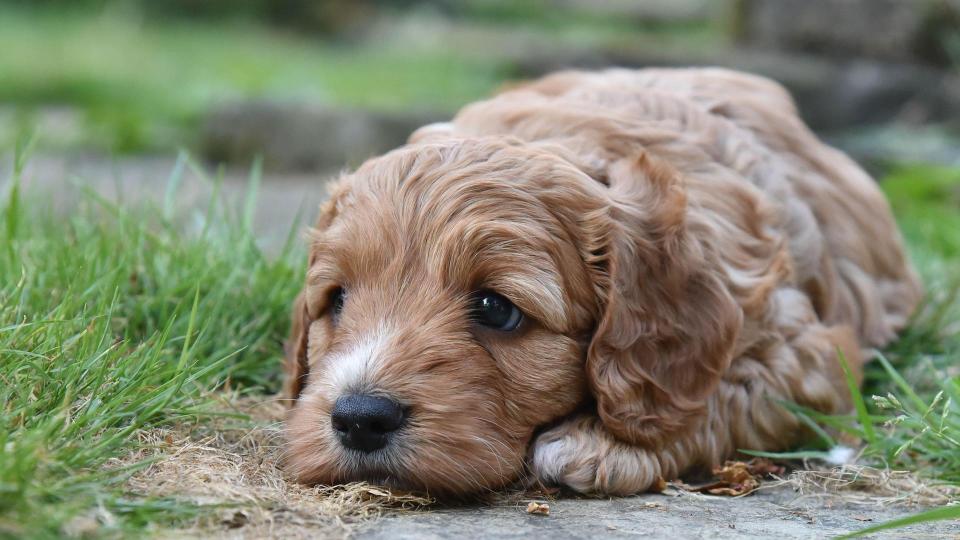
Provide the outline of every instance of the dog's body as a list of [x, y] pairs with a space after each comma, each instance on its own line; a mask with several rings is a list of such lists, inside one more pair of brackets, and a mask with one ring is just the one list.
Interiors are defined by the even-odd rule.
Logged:
[[529, 473], [535, 478], [586, 492], [624, 494], [646, 490], [655, 480], [717, 465], [740, 449], [783, 450], [805, 437], [803, 426], [777, 400], [791, 401], [827, 413], [845, 412], [852, 406], [837, 353], [839, 349], [857, 378], [868, 349], [886, 344], [907, 321], [921, 294], [887, 204], [872, 180], [846, 156], [820, 143], [798, 119], [790, 97], [774, 82], [721, 69], [563, 72], [465, 107], [451, 123], [426, 126], [413, 135], [409, 145], [367, 163], [339, 181], [313, 233], [307, 284], [295, 310], [288, 369], [290, 468], [305, 483], [368, 479], [457, 495], [499, 487]]

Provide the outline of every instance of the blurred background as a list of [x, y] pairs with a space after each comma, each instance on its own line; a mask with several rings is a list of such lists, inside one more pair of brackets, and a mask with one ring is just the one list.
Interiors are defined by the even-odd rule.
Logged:
[[67, 0], [0, 0], [0, 148], [8, 149], [28, 132], [37, 136], [31, 160], [40, 177], [98, 176], [97, 171], [123, 169], [125, 177], [153, 177], [152, 171], [168, 169], [178, 150], [184, 149], [205, 162], [236, 171], [248, 171], [254, 156], [262, 156], [266, 177], [306, 178], [341, 168], [402, 143], [409, 132], [427, 122], [448, 118], [463, 104], [490, 94], [506, 81], [532, 77], [564, 67], [720, 65], [750, 71], [776, 78], [793, 92], [805, 120], [826, 139], [853, 154], [877, 174], [900, 162], [960, 165], [960, 0]]

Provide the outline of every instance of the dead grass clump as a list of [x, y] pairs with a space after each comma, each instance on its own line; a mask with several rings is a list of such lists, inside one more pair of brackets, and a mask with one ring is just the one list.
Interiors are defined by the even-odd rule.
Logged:
[[336, 486], [307, 487], [288, 481], [280, 467], [282, 458], [282, 405], [274, 400], [244, 399], [225, 404], [231, 411], [247, 414], [254, 420], [254, 426], [225, 417], [198, 425], [185, 425], [146, 431], [140, 434], [141, 449], [112, 465], [121, 466], [147, 460], [154, 460], [149, 466], [133, 474], [127, 481], [127, 489], [144, 496], [173, 498], [212, 507], [175, 534], [197, 534], [233, 537], [294, 537], [345, 536], [358, 523], [380, 516], [386, 511], [404, 511], [428, 505], [433, 501], [416, 495], [397, 493], [364, 483], [354, 483]]
[[791, 487], [803, 496], [838, 498], [844, 502], [855, 504], [882, 506], [898, 505], [911, 506], [928, 506], [943, 505], [960, 500], [960, 487], [923, 479], [913, 472], [882, 469], [867, 466], [847, 464], [830, 469], [794, 471], [790, 476], [774, 485]]

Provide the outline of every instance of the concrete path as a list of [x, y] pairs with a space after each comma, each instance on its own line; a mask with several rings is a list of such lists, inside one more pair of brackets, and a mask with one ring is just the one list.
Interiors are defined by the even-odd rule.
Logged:
[[[81, 192], [86, 189], [93, 190], [109, 200], [133, 204], [145, 202], [163, 206], [170, 178], [179, 168], [176, 156], [133, 157], [113, 159], [88, 155], [35, 155], [29, 159], [22, 176], [24, 194], [46, 200], [60, 213], [67, 214], [85, 199]], [[338, 170], [319, 173], [289, 174], [264, 174], [257, 195], [253, 227], [260, 245], [269, 252], [277, 249], [286, 238], [292, 226], [303, 229], [316, 219], [318, 205], [327, 197], [327, 181], [337, 175]], [[173, 197], [178, 214], [189, 218], [192, 212], [204, 213], [214, 189], [212, 179], [217, 175], [216, 170], [205, 165], [183, 164], [180, 180]], [[249, 172], [244, 170], [228, 170], [224, 173], [221, 194], [233, 208], [241, 209], [248, 190]], [[0, 194], [4, 194], [12, 169], [12, 154], [0, 154]]]
[[[681, 539], [744, 538], [813, 539], [834, 537], [915, 512], [916, 508], [847, 505], [836, 497], [802, 497], [787, 486], [771, 489], [764, 489], [746, 497], [732, 498], [685, 494], [679, 496], [651, 495], [605, 500], [567, 498], [552, 502], [550, 516], [528, 515], [523, 506], [477, 507], [453, 508], [385, 517], [357, 529], [357, 538], [402, 540], [481, 538], [566, 540], [588, 538], [622, 538]], [[960, 539], [960, 522], [941, 522], [873, 534], [870, 538]]]

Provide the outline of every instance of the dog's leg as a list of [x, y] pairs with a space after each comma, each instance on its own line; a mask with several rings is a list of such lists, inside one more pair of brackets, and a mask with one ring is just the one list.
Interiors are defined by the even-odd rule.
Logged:
[[842, 350], [855, 376], [859, 377], [862, 362], [859, 347], [851, 329], [846, 326], [826, 327], [815, 321], [792, 319], [781, 321], [778, 335], [753, 345], [746, 354], [736, 359], [710, 400], [703, 420], [686, 434], [658, 449], [644, 448], [620, 441], [607, 431], [599, 418], [593, 415], [576, 416], [541, 434], [533, 444], [530, 461], [535, 477], [548, 484], [562, 484], [582, 493], [631, 494], [648, 490], [659, 477], [668, 480], [692, 470], [708, 470], [735, 456], [738, 449], [768, 450], [773, 451], [787, 449], [809, 435], [802, 424], [777, 402], [790, 401], [827, 413], [848, 412], [851, 404], [836, 350]]
[[598, 417], [590, 415], [579, 415], [541, 434], [534, 443], [531, 459], [531, 466], [537, 479], [548, 485], [564, 485], [578, 492], [617, 495], [627, 495], [647, 490], [660, 477], [674, 478], [678, 471], [671, 455], [657, 453], [618, 441], [604, 427]]

